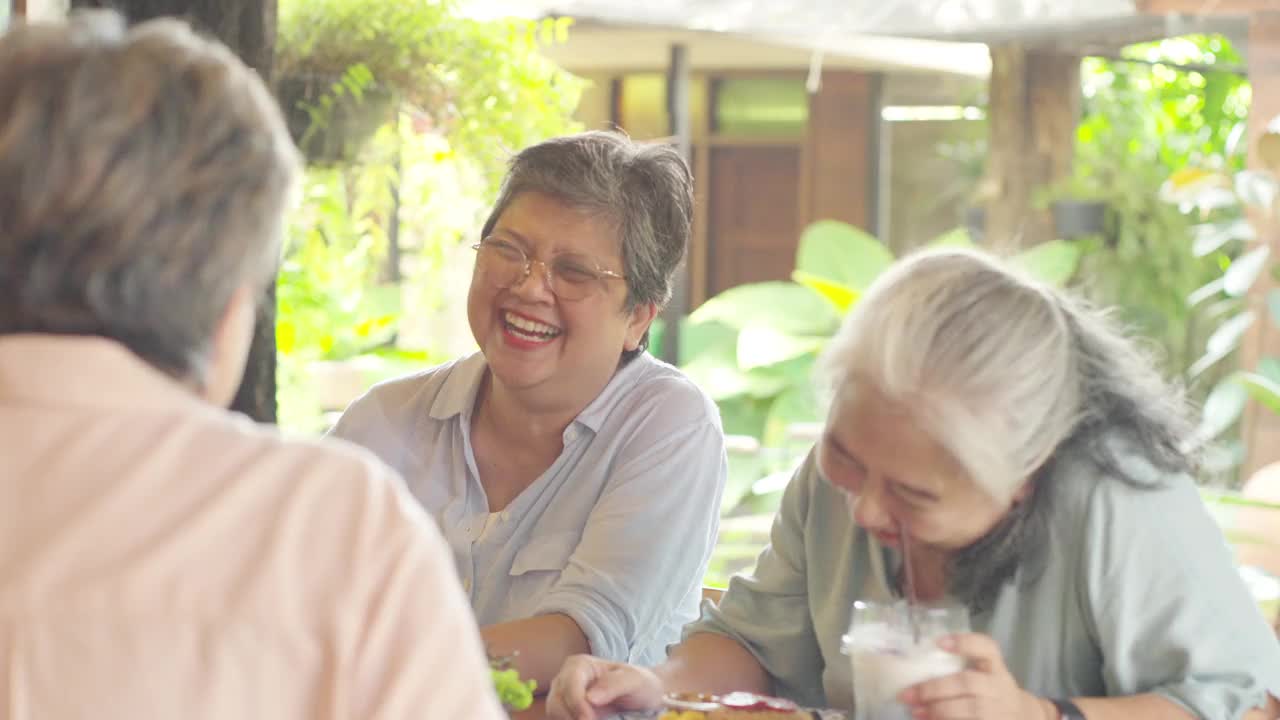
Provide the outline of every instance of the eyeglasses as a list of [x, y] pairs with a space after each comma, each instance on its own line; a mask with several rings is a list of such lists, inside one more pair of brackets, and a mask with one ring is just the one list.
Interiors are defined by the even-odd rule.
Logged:
[[534, 263], [542, 265], [546, 281], [554, 294], [561, 299], [571, 301], [585, 299], [602, 289], [605, 281], [612, 279], [625, 279], [624, 275], [602, 268], [590, 257], [575, 253], [558, 254], [548, 262], [530, 258], [522, 248], [499, 238], [489, 237], [471, 247], [478, 252], [478, 266], [485, 280], [500, 288], [508, 289], [523, 283], [530, 274]]

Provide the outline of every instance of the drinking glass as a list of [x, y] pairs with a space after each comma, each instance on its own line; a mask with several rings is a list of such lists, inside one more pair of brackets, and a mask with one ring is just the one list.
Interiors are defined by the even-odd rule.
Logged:
[[950, 603], [910, 605], [904, 601], [889, 603], [859, 601], [854, 604], [849, 633], [844, 636], [843, 651], [851, 657], [855, 711], [854, 720], [911, 720], [910, 711], [895, 699], [905, 689], [922, 682], [962, 671], [965, 666], [964, 658], [939, 648], [936, 641], [946, 635], [969, 632], [969, 616], [966, 606]]

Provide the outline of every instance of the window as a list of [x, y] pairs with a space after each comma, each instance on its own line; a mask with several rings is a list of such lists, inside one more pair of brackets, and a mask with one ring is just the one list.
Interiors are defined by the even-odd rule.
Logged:
[[[618, 123], [628, 134], [639, 140], [658, 138], [670, 135], [670, 126], [667, 107], [667, 85], [665, 73], [634, 73], [623, 76], [619, 82]], [[694, 74], [690, 84], [690, 103], [691, 125], [696, 136], [705, 125], [707, 110], [706, 77]]]
[[808, 96], [803, 78], [723, 78], [716, 83], [715, 119], [714, 132], [729, 135], [798, 137], [803, 135], [808, 119]]

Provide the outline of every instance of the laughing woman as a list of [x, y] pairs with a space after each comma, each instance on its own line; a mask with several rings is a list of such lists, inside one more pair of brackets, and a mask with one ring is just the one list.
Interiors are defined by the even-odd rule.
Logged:
[[545, 689], [567, 655], [588, 652], [607, 659], [648, 664], [659, 661], [684, 624], [696, 618], [703, 572], [714, 543], [727, 459], [715, 404], [683, 374], [646, 353], [650, 323], [671, 294], [673, 274], [684, 256], [692, 222], [692, 183], [686, 164], [671, 147], [636, 144], [618, 134], [593, 132], [543, 142], [516, 155], [479, 241], [467, 310], [479, 353], [418, 374], [378, 385], [348, 408], [332, 434], [369, 447], [404, 475], [414, 495], [435, 516], [449, 541], [491, 655], [518, 653], [517, 667]]

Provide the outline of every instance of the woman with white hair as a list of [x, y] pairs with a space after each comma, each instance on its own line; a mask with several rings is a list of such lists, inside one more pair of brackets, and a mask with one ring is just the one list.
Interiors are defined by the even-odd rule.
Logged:
[[782, 695], [805, 705], [851, 708], [856, 701], [841, 644], [854, 600], [901, 598], [908, 565], [920, 600], [960, 602], [968, 608], [975, 633], [951, 636], [943, 643], [967, 660], [964, 671], [909, 687], [898, 697], [919, 719], [1160, 718], [1263, 719], [1280, 713], [1280, 650], [1234, 569], [1229, 549], [1197, 495], [1188, 447], [1193, 430], [1181, 401], [1135, 349], [1099, 314], [977, 252], [934, 249], [903, 260], [877, 281], [847, 320], [823, 358], [832, 401], [822, 440], [788, 485], [767, 547], [751, 575], [735, 577], [718, 607], [708, 604], [664, 662], [649, 670], [582, 657], [571, 658], [555, 681], [548, 706], [555, 717], [589, 718], [660, 705], [664, 693], [749, 691]]

